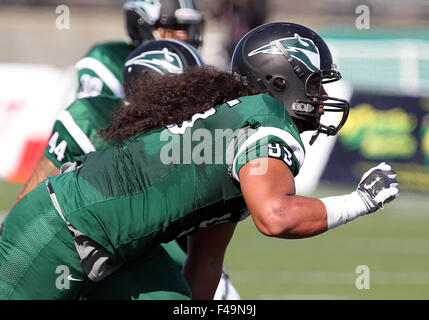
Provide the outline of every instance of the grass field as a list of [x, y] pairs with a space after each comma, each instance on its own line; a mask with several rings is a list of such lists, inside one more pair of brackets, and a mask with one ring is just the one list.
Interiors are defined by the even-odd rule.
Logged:
[[[312, 238], [295, 240], [286, 240], [269, 238], [259, 233], [250, 219], [239, 224], [227, 254], [225, 265], [235, 286], [243, 299], [421, 299], [429, 299], [429, 222], [428, 195], [407, 193], [401, 193], [400, 197], [382, 211], [363, 217], [318, 236]], [[370, 289], [357, 289], [355, 282], [360, 273], [354, 273], [359, 265], [369, 266]], [[352, 188], [323, 185], [318, 188], [323, 191], [314, 196], [339, 195]]]
[[21, 189], [22, 185], [18, 184], [8, 183], [0, 179], [0, 219], [1, 221], [10, 209], [17, 195]]
[[[284, 240], [265, 237], [256, 230], [250, 218], [239, 224], [226, 256], [225, 265], [235, 286], [243, 299], [269, 300], [290, 299], [429, 299], [429, 222], [428, 195], [402, 192], [397, 200], [382, 211], [362, 218], [313, 238], [294, 240]], [[7, 212], [21, 186], [0, 182], [0, 212]], [[356, 268], [362, 264], [369, 268], [369, 289], [357, 289], [355, 282], [359, 274], [355, 273]], [[352, 187], [343, 187], [328, 185], [321, 185], [316, 196], [338, 195], [349, 191]]]

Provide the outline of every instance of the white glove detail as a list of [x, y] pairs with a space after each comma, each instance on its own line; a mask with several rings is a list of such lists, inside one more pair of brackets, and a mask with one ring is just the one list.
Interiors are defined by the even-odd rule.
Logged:
[[399, 184], [396, 178], [396, 174], [387, 163], [383, 162], [381, 164], [365, 172], [361, 180], [358, 185], [357, 190], [347, 195], [330, 197], [319, 199], [324, 203], [327, 214], [327, 226], [328, 230], [340, 225], [344, 224], [358, 217], [375, 211], [383, 208], [384, 204], [390, 202], [398, 196], [398, 188]]
[[399, 185], [396, 174], [389, 165], [383, 162], [376, 166], [365, 172], [355, 192], [359, 195], [364, 202], [368, 210], [367, 214], [373, 212], [381, 208], [382, 210], [385, 204], [395, 199], [399, 193]]

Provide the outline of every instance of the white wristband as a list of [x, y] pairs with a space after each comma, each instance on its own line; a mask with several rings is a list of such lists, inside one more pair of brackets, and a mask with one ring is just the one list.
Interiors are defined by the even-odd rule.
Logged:
[[355, 219], [359, 216], [367, 214], [369, 212], [368, 207], [365, 203], [361, 196], [355, 191], [348, 195], [336, 196], [329, 197], [320, 199], [324, 204], [326, 208], [327, 214], [327, 218], [328, 230]]

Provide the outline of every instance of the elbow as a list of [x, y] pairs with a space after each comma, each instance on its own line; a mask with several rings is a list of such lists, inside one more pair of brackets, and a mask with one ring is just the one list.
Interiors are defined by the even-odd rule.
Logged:
[[293, 238], [294, 231], [298, 224], [296, 216], [294, 213], [294, 206], [283, 198], [284, 199], [277, 199], [269, 201], [265, 207], [259, 212], [252, 215], [254, 221], [256, 226], [261, 233], [269, 237], [288, 238]]

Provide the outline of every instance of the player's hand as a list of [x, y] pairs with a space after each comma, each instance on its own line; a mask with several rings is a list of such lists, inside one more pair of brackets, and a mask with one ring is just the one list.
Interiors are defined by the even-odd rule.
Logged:
[[368, 213], [372, 213], [380, 208], [382, 209], [385, 204], [395, 199], [398, 195], [399, 190], [398, 189], [399, 185], [396, 174], [389, 165], [383, 162], [377, 166], [372, 168], [366, 172], [364, 174], [358, 185], [356, 192], [364, 202], [368, 209]]

